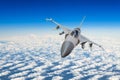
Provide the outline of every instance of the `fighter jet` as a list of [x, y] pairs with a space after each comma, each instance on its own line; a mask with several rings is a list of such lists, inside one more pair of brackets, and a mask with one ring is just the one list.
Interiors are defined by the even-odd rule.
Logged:
[[63, 26], [55, 21], [51, 18], [47, 18], [46, 20], [51, 22], [57, 25], [58, 26], [54, 29], [58, 29], [57, 30], [61, 28], [61, 29], [64, 31], [58, 34], [60, 35], [65, 34], [65, 39], [62, 45], [61, 50], [61, 57], [63, 58], [69, 55], [75, 47], [79, 44], [80, 44], [82, 49], [86, 48], [85, 47], [85, 44], [88, 43], [91, 50], [92, 50], [93, 45], [95, 45], [103, 49], [104, 49], [102, 46], [90, 40], [81, 34], [81, 29], [80, 29], [84, 20], [85, 20], [85, 16], [84, 16], [81, 22], [79, 27], [72, 30], [69, 29]]

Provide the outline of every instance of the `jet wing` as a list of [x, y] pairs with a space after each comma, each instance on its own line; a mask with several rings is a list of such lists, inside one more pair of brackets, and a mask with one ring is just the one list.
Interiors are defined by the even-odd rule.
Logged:
[[55, 28], [57, 29], [61, 28], [65, 34], [69, 34], [71, 31], [71, 30], [63, 26], [56, 22], [52, 19], [50, 18], [51, 19], [47, 19], [45, 20], [50, 21], [58, 26]]
[[[90, 43], [88, 44], [91, 45], [93, 44], [99, 47], [103, 50], [105, 49], [100, 45], [90, 40], [84, 36], [82, 35], [80, 35], [79, 38], [81, 44], [86, 42]], [[91, 47], [93, 46], [91, 46], [89, 46]]]

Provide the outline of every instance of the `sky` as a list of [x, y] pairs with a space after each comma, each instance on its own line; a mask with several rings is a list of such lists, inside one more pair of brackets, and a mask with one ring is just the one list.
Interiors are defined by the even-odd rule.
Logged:
[[35, 34], [39, 35], [53, 32], [52, 30], [56, 25], [53, 24], [45, 21], [45, 18], [52, 18], [63, 25], [64, 25], [71, 29], [79, 26], [80, 22], [81, 21], [83, 16], [86, 16], [86, 18], [84, 22], [82, 27], [83, 33], [88, 33], [101, 35], [114, 36], [119, 37], [120, 31], [119, 33], [120, 27], [120, 1], [118, 0], [0, 0], [0, 39], [4, 39], [8, 37], [23, 35]]

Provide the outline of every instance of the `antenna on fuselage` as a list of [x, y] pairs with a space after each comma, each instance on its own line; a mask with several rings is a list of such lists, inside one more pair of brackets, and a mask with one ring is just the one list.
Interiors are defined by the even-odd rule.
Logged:
[[79, 28], [81, 29], [83, 23], [86, 17], [87, 16], [84, 16], [80, 24]]

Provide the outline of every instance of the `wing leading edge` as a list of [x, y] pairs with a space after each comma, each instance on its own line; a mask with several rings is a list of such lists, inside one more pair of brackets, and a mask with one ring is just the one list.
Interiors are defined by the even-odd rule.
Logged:
[[51, 19], [46, 19], [46, 20], [51, 22], [57, 25], [56, 29], [57, 29], [61, 28], [65, 34], [69, 34], [71, 31], [71, 30], [63, 26], [52, 19], [50, 18]]

